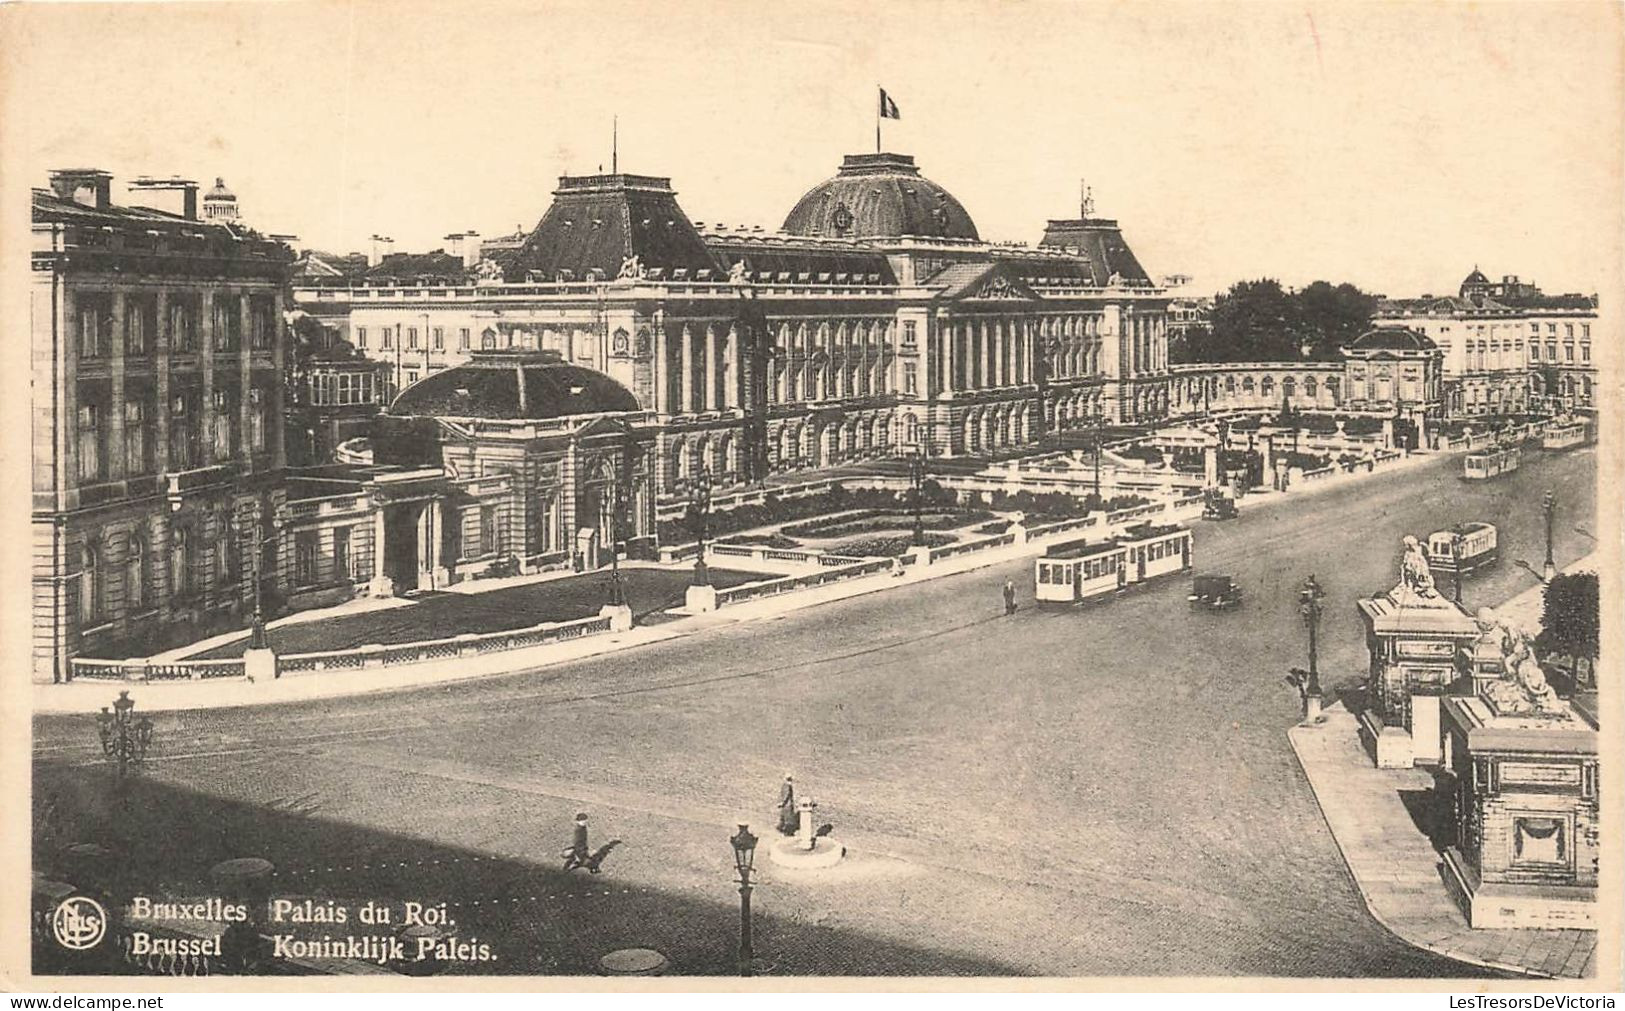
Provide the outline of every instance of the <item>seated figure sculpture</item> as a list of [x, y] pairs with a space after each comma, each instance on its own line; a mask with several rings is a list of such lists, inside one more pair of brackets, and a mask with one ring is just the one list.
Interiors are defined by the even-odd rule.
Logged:
[[1404, 537], [1405, 551], [1400, 564], [1400, 583], [1396, 590], [1405, 591], [1416, 597], [1426, 599], [1439, 597], [1431, 572], [1430, 565], [1416, 537], [1408, 535]]

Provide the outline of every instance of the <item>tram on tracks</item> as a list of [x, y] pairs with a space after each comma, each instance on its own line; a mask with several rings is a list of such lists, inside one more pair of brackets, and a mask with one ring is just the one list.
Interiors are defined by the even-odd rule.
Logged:
[[1470, 453], [1464, 458], [1462, 478], [1466, 480], [1486, 480], [1514, 471], [1519, 467], [1521, 460], [1521, 450], [1516, 445], [1489, 449], [1480, 452]]
[[1493, 524], [1482, 522], [1467, 522], [1445, 530], [1436, 531], [1428, 536], [1425, 546], [1430, 568], [1440, 573], [1466, 575], [1499, 560], [1498, 531]]
[[1548, 425], [1542, 433], [1542, 448], [1551, 451], [1560, 451], [1582, 445], [1587, 441], [1588, 427], [1584, 421], [1576, 420]]
[[1178, 525], [1159, 525], [1147, 523], [1128, 528], [1116, 537], [1102, 541], [1077, 540], [1053, 545], [1035, 563], [1035, 599], [1041, 603], [1075, 603], [1112, 594], [1133, 585], [1191, 569], [1192, 543], [1191, 530]]

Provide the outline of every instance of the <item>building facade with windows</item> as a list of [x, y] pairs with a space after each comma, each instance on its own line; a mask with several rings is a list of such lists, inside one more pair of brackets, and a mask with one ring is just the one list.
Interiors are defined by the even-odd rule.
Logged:
[[1454, 417], [1516, 413], [1537, 409], [1592, 410], [1596, 407], [1596, 369], [1591, 338], [1599, 326], [1598, 298], [1576, 294], [1547, 296], [1534, 285], [1509, 274], [1496, 283], [1476, 269], [1463, 280], [1457, 295], [1383, 301], [1373, 323], [1406, 327], [1429, 337], [1442, 352], [1442, 393], [1446, 415]]
[[253, 598], [252, 572], [259, 570], [272, 593], [284, 561], [274, 542], [255, 541], [282, 506], [284, 290], [290, 252], [281, 244], [199, 219], [196, 184], [183, 180], [132, 182], [128, 207], [112, 203], [110, 174], [94, 170], [62, 170], [33, 195], [31, 315], [32, 417], [32, 582], [34, 677], [46, 681], [63, 678], [70, 657], [198, 637], [213, 628], [239, 625]]
[[673, 496], [703, 467], [722, 485], [789, 471], [921, 451], [940, 456], [972, 455], [1032, 443], [1045, 432], [1099, 417], [1115, 422], [1153, 419], [1167, 414], [1167, 297], [1134, 257], [1115, 221], [1091, 216], [1050, 221], [1038, 246], [995, 245], [981, 239], [966, 209], [903, 154], [848, 155], [838, 172], [799, 200], [777, 233], [692, 223], [665, 178], [620, 174], [561, 178], [553, 203], [520, 245], [491, 251], [456, 284], [443, 277], [300, 285], [294, 293], [300, 307], [341, 330], [361, 353], [387, 366], [404, 391], [487, 350], [552, 351], [568, 364], [604, 373], [632, 392], [655, 425], [654, 492]]

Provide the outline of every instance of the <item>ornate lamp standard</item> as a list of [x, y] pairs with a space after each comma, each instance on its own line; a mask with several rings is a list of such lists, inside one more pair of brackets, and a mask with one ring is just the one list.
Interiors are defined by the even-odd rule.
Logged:
[[609, 535], [609, 545], [611, 556], [611, 575], [608, 602], [609, 606], [618, 607], [625, 606], [626, 600], [618, 566], [619, 528], [621, 520], [621, 504], [620, 485], [618, 473], [610, 477], [609, 490], [611, 511], [609, 521], [610, 530], [605, 532]]
[[1547, 490], [1543, 497], [1543, 508], [1545, 523], [1545, 538], [1546, 550], [1543, 571], [1543, 579], [1549, 583], [1556, 573], [1553, 554], [1553, 527], [1556, 501], [1555, 494], [1552, 490]]
[[1309, 632], [1308, 671], [1294, 673], [1302, 675], [1300, 687], [1304, 701], [1306, 722], [1319, 722], [1321, 717], [1322, 692], [1318, 676], [1318, 658], [1317, 639], [1318, 627], [1323, 611], [1322, 600], [1324, 593], [1312, 574], [1303, 583], [1299, 592], [1299, 612]]
[[270, 535], [264, 537], [262, 511], [256, 507], [254, 524], [253, 615], [250, 649], [268, 649], [263, 611], [263, 557], [266, 545], [278, 542], [282, 525], [279, 517], [273, 516]]
[[1453, 565], [1453, 598], [1455, 603], [1460, 604], [1462, 587], [1461, 554], [1462, 534], [1458, 531], [1453, 534], [1450, 542]]
[[751, 976], [754, 972], [754, 954], [752, 945], [750, 899], [752, 890], [751, 877], [754, 853], [758, 838], [749, 831], [748, 824], [740, 823], [738, 831], [730, 840], [733, 849], [741, 899], [740, 943], [739, 950], [739, 970], [741, 976]]
[[925, 460], [923, 447], [916, 447], [915, 452], [908, 460], [910, 476], [913, 517], [912, 545], [918, 547], [925, 545], [922, 513], [923, 483]]
[[135, 704], [126, 691], [121, 690], [111, 708], [103, 706], [97, 717], [99, 738], [105, 758], [116, 763], [118, 779], [123, 781], [129, 764], [143, 762], [153, 735], [153, 725], [145, 715], [137, 721], [133, 715]]
[[712, 480], [709, 467], [702, 467], [692, 482], [691, 491], [691, 508], [695, 516], [699, 549], [691, 582], [695, 586], [709, 586], [708, 573], [704, 559], [706, 544], [709, 533], [709, 518]]

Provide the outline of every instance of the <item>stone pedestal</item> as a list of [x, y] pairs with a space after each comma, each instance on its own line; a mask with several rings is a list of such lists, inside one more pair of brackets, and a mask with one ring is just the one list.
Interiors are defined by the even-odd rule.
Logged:
[[845, 855], [844, 845], [829, 837], [815, 839], [812, 849], [802, 849], [798, 836], [776, 840], [769, 849], [769, 858], [773, 864], [790, 869], [822, 869], [832, 867], [839, 863]]
[[368, 581], [367, 588], [368, 597], [383, 598], [392, 596], [394, 591], [393, 579], [387, 576], [379, 575]]
[[687, 610], [693, 613], [704, 613], [716, 610], [716, 589], [709, 585], [700, 586], [691, 585], [686, 588], [685, 603]]
[[243, 655], [245, 675], [252, 681], [271, 680], [278, 676], [277, 656], [274, 651], [268, 648], [248, 648]]
[[[633, 626], [633, 614], [629, 605], [604, 605], [599, 612], [599, 616], [606, 616], [610, 618], [610, 631], [615, 632], [622, 632], [630, 630]], [[713, 609], [714, 607], [714, 590], [713, 592]], [[690, 586], [690, 590], [696, 589]]]
[[931, 562], [931, 549], [927, 546], [922, 545], [910, 548], [909, 552], [912, 559], [912, 564], [918, 566], [928, 566]]
[[1305, 695], [1305, 710], [1304, 723], [1317, 724], [1323, 721], [1322, 711], [1323, 701], [1322, 696], [1315, 694]]
[[1439, 799], [1454, 811], [1454, 844], [1447, 848], [1444, 863], [1445, 883], [1473, 928], [1596, 929], [1599, 862], [1599, 798], [1597, 726], [1594, 713], [1560, 700], [1544, 708], [1506, 705], [1506, 695], [1489, 694], [1444, 700], [1444, 763], [1453, 775], [1454, 791]]
[[1369, 659], [1366, 712], [1362, 718], [1362, 733], [1380, 768], [1405, 767], [1418, 763], [1435, 764], [1440, 760], [1439, 698], [1456, 691], [1464, 656], [1478, 639], [1479, 628], [1460, 606], [1439, 595], [1422, 596], [1401, 585], [1383, 595], [1359, 600], [1358, 609], [1365, 625]]

